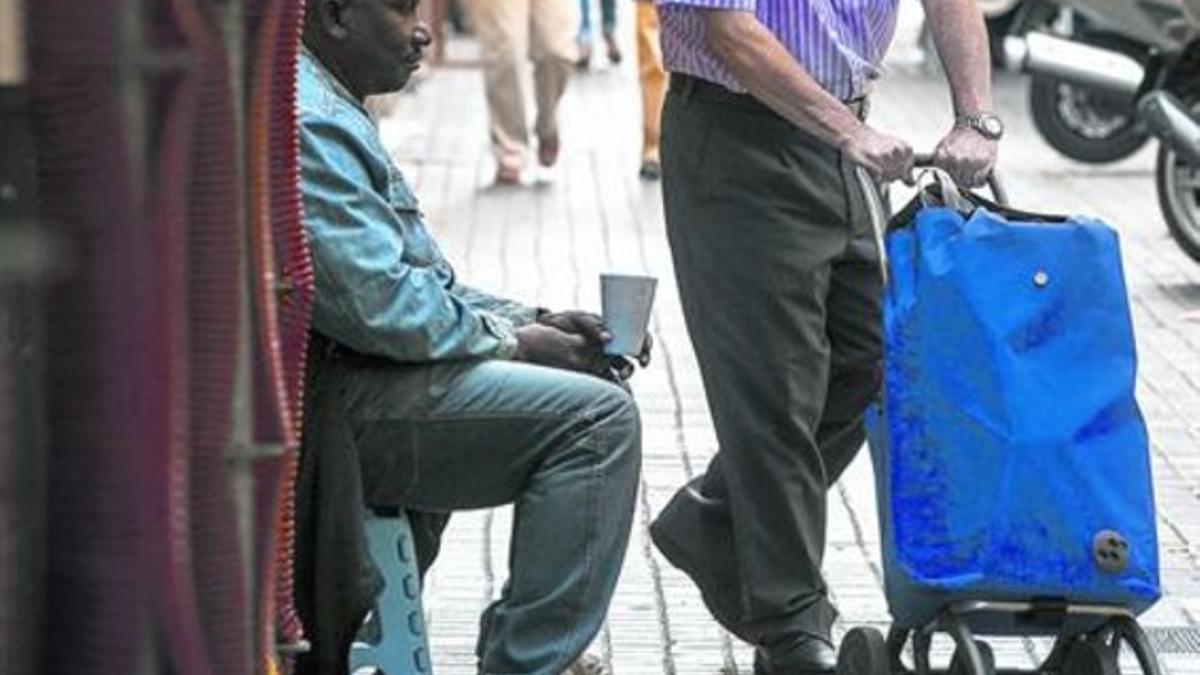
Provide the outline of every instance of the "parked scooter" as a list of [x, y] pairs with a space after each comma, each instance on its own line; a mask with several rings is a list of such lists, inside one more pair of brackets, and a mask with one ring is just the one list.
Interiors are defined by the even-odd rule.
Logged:
[[1172, 236], [1189, 255], [1200, 262], [1200, 0], [1047, 0], [1027, 2], [1021, 10], [1025, 15], [1004, 42], [1009, 67], [1033, 74], [1031, 101], [1034, 120], [1043, 137], [1060, 152], [1079, 161], [1112, 162], [1133, 153], [1152, 136], [1161, 141], [1156, 176], [1160, 205]]

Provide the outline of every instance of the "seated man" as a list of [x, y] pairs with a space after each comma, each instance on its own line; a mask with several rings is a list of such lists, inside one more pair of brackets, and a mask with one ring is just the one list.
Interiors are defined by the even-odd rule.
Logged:
[[598, 317], [580, 312], [548, 313], [461, 286], [428, 232], [412, 191], [390, 159], [362, 105], [365, 96], [400, 89], [417, 67], [430, 36], [416, 16], [418, 0], [309, 0], [298, 76], [302, 183], [306, 225], [314, 258], [316, 293], [313, 328], [333, 344], [336, 381], [356, 441], [367, 503], [442, 513], [515, 503], [508, 584], [482, 617], [478, 651], [480, 673], [558, 675], [571, 669], [602, 624], [626, 550], [640, 465], [640, 426], [635, 404], [623, 388], [600, 377], [612, 366], [601, 347], [609, 337]]

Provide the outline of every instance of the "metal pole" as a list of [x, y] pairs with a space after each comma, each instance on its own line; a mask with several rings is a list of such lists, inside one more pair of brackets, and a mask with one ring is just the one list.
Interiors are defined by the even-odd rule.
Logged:
[[[125, 119], [124, 137], [129, 149], [129, 185], [135, 201], [137, 217], [148, 217], [148, 200], [153, 182], [149, 153], [152, 145], [148, 86], [146, 67], [151, 62], [152, 50], [148, 40], [147, 14], [148, 0], [122, 0], [115, 15], [117, 44], [114, 87]], [[157, 671], [157, 665], [162, 658], [162, 650], [158, 642], [159, 638], [151, 621], [144, 621], [142, 627], [141, 649], [138, 661], [136, 675], [151, 675]]]
[[253, 437], [254, 337], [253, 323], [254, 319], [250, 230], [251, 226], [247, 164], [247, 119], [251, 60], [247, 53], [248, 46], [245, 31], [245, 10], [243, 0], [224, 0], [223, 15], [234, 113], [235, 161], [242, 189], [239, 219], [244, 242], [240, 273], [239, 332], [234, 391], [231, 446], [228, 452], [231, 490], [237, 515], [237, 523], [243, 558], [248, 613], [240, 618], [249, 637], [250, 652], [244, 655], [247, 672], [253, 672], [254, 655], [260, 653], [255, 620], [257, 609], [254, 605], [257, 578], [254, 561], [254, 538], [265, 534], [254, 532], [255, 510], [254, 460], [256, 456]]

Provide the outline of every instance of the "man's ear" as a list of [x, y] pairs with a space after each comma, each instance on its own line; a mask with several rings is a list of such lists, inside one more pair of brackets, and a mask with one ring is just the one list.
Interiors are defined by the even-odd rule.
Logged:
[[340, 41], [348, 38], [350, 34], [349, 28], [346, 24], [346, 11], [350, 3], [348, 0], [308, 0], [318, 3], [318, 20], [325, 34], [332, 39]]

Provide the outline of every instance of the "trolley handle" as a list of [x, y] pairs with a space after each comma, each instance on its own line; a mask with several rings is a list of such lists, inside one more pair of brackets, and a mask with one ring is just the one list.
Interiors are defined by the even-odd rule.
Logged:
[[[921, 153], [914, 156], [914, 166], [932, 173], [941, 184], [943, 193], [949, 195], [947, 202], [957, 203], [972, 209], [978, 205], [997, 206], [1003, 209], [1010, 209], [1007, 191], [994, 170], [989, 176], [987, 183], [993, 199], [990, 201], [969, 191], [965, 192], [950, 179], [948, 175], [936, 169], [932, 153]], [[888, 210], [879, 186], [862, 167], [857, 167], [856, 174], [862, 191], [866, 198], [868, 208], [881, 250], [883, 245], [883, 238], [887, 231], [892, 215]], [[919, 187], [919, 195], [924, 195], [924, 189]]]
[[[1007, 192], [1002, 182], [994, 170], [989, 175], [987, 181], [987, 187], [992, 196], [994, 202], [1002, 206], [1009, 206], [1009, 202]], [[933, 170], [936, 169], [933, 153], [919, 153], [914, 156], [914, 168], [919, 169]], [[957, 189], [961, 190], [959, 186], [955, 186]]]
[[[856, 174], [866, 201], [877, 246], [881, 259], [881, 271], [885, 287], [889, 283], [886, 258], [886, 244], [885, 240], [892, 214], [889, 212], [879, 186], [862, 167], [856, 167]], [[914, 156], [914, 167], [930, 171], [941, 182], [943, 194], [954, 194], [951, 198], [958, 203], [975, 206], [974, 201], [988, 202], [984, 199], [968, 191], [964, 197], [962, 190], [943, 172], [935, 168], [933, 153], [919, 153]], [[988, 187], [996, 205], [1005, 208], [1009, 205], [1007, 192], [994, 170], [988, 177]], [[919, 194], [923, 194], [925, 189], [918, 187]]]

